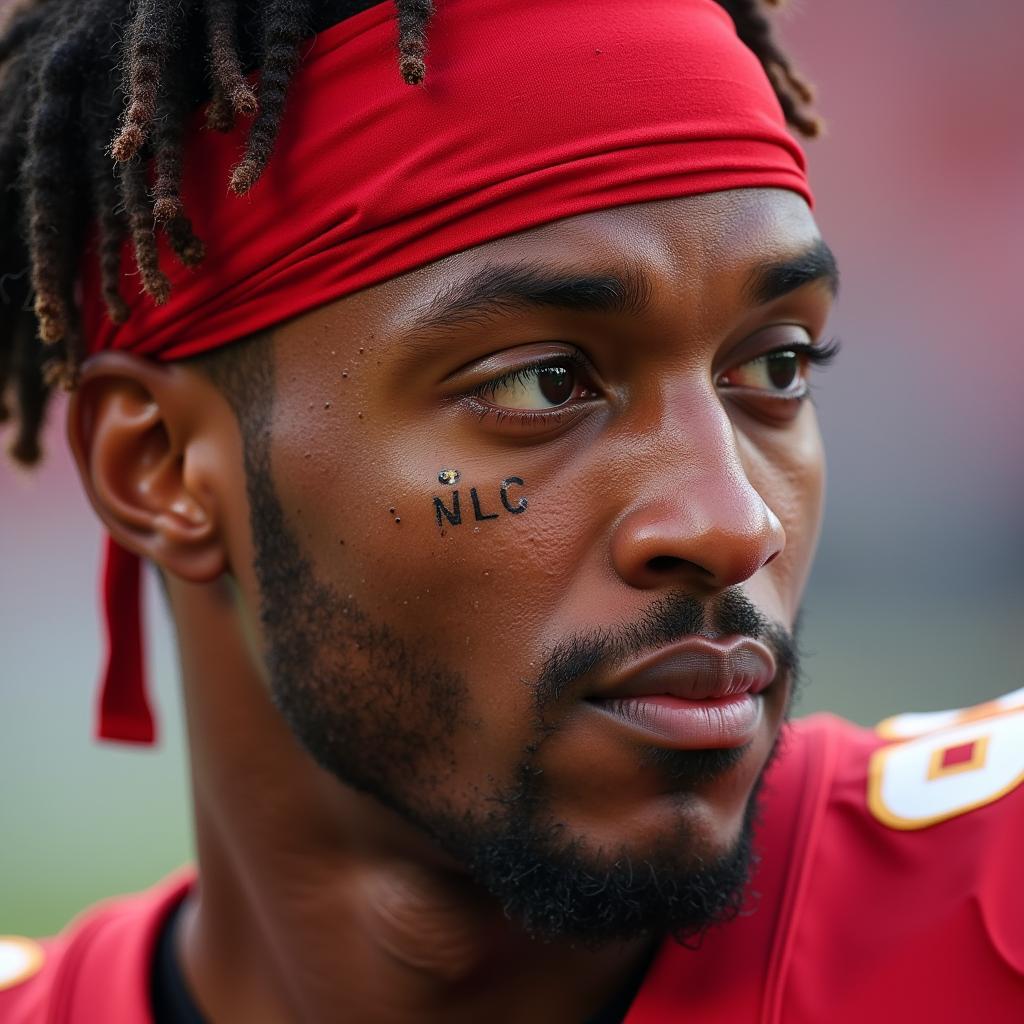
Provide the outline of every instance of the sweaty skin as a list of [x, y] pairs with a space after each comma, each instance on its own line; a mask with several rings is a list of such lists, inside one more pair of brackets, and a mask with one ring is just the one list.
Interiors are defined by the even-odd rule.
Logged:
[[[373, 664], [360, 645], [344, 651], [358, 704], [409, 740], [408, 748], [374, 768], [398, 809], [344, 784], [313, 761], [271, 701], [239, 424], [230, 404], [202, 372], [185, 364], [156, 365], [111, 352], [90, 360], [70, 410], [69, 431], [89, 496], [114, 536], [162, 568], [179, 637], [192, 765], [200, 886], [188, 902], [176, 940], [190, 985], [210, 1020], [421, 1022], [583, 1021], [615, 994], [657, 939], [639, 937], [589, 950], [567, 940], [532, 940], [404, 811], [480, 817], [511, 779], [537, 729], [531, 682], [552, 647], [570, 636], [637, 623], [657, 600], [682, 593], [711, 605], [726, 592], [740, 592], [771, 622], [793, 629], [818, 534], [825, 467], [813, 405], [722, 386], [723, 375], [774, 348], [821, 340], [832, 295], [827, 282], [814, 280], [764, 304], [752, 293], [752, 274], [810, 250], [820, 236], [802, 199], [781, 190], [742, 190], [621, 208], [575, 217], [456, 255], [275, 327], [268, 459], [277, 500], [316, 579], [429, 663], [448, 668], [465, 686], [440, 719], [421, 706], [417, 688], [374, 684]], [[626, 850], [637, 856], [683, 830], [691, 842], [681, 859], [716, 858], [736, 845], [745, 809], [783, 721], [792, 682], [782, 673], [765, 692], [756, 737], [720, 773], [675, 787], [624, 731], [572, 692], [549, 709], [556, 726], [535, 760], [562, 833], [591, 851]], [[618, 314], [509, 307], [431, 330], [418, 326], [439, 298], [484, 268], [524, 266], [643, 279], [646, 303]], [[580, 349], [595, 372], [586, 397], [554, 419], [529, 423], [485, 409], [465, 391], [530, 359]], [[463, 524], [440, 530], [432, 498], [452, 494], [437, 478], [445, 467], [459, 470]], [[515, 517], [501, 509], [500, 484], [515, 475], [529, 508]], [[335, 694], [310, 687], [303, 699], [322, 699], [328, 720]], [[473, 520], [469, 487], [495, 520]]]

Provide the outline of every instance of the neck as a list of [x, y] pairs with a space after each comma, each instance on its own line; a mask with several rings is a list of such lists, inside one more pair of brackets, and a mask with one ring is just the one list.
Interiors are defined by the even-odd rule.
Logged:
[[371, 1022], [551, 1021], [584, 1020], [615, 995], [650, 949], [647, 941], [589, 951], [532, 940], [427, 837], [377, 801], [352, 790], [319, 768], [298, 744], [273, 706], [242, 632], [234, 591], [225, 584], [189, 585], [174, 580], [168, 587], [178, 626], [192, 762], [200, 882], [185, 909], [177, 942], [187, 980], [204, 1014], [212, 1020], [244, 1020], [257, 1024], [302, 1020], [350, 1019]]

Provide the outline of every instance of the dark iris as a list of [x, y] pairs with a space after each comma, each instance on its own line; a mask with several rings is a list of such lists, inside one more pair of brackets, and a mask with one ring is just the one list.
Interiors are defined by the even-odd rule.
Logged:
[[768, 375], [772, 385], [782, 390], [789, 390], [798, 378], [801, 369], [800, 360], [797, 354], [793, 352], [778, 352], [769, 355], [767, 363]]
[[542, 368], [537, 371], [537, 381], [539, 389], [544, 398], [553, 405], [561, 405], [570, 399], [575, 387], [574, 372], [567, 366], [551, 366]]

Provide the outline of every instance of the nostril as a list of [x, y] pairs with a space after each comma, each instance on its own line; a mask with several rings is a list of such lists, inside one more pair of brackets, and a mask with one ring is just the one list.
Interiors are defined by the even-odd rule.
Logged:
[[664, 573], [671, 572], [679, 568], [683, 563], [682, 559], [672, 556], [658, 556], [649, 559], [647, 564], [649, 569], [656, 573]]
[[646, 563], [648, 570], [657, 575], [676, 574], [684, 569], [702, 576], [710, 576], [714, 575], [708, 569], [689, 560], [673, 556], [664, 555], [651, 558]]

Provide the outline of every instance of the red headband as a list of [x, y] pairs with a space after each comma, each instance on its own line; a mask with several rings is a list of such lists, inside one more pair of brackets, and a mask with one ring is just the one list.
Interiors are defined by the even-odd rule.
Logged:
[[[90, 352], [118, 348], [166, 361], [198, 354], [469, 247], [565, 217], [627, 204], [737, 188], [772, 187], [793, 190], [811, 202], [802, 151], [788, 133], [778, 102], [758, 59], [738, 40], [730, 16], [713, 0], [534, 0], [446, 0], [429, 25], [426, 81], [416, 88], [403, 83], [396, 65], [396, 26], [391, 3], [377, 5], [319, 34], [293, 79], [275, 152], [257, 185], [241, 199], [227, 195], [227, 182], [242, 147], [242, 135], [205, 132], [198, 114], [187, 130], [182, 197], [208, 255], [197, 272], [181, 266], [162, 242], [161, 257], [173, 291], [160, 307], [140, 293], [129, 297], [130, 319], [118, 326], [105, 313], [94, 253], [83, 264], [83, 319]], [[132, 556], [111, 544], [104, 593], [112, 648], [101, 703], [100, 736], [149, 742], [154, 730], [144, 694], [137, 575]], [[136, 280], [126, 251], [125, 280]]]

